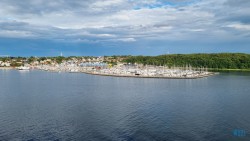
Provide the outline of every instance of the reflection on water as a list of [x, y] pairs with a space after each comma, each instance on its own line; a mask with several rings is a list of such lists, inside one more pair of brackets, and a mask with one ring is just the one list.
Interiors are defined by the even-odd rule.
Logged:
[[[250, 128], [250, 112], [248, 108], [250, 105], [250, 86], [249, 88], [250, 77], [249, 73], [225, 73], [207, 78], [192, 80], [156, 79], [122, 78], [109, 77], [72, 73], [55, 73], [36, 71], [21, 72], [14, 70], [0, 71], [0, 140], [105, 140], [141, 140], [145, 141], [158, 140], [181, 140], [185, 141], [204, 140], [250, 140], [249, 134]], [[246, 136], [242, 137], [234, 136], [234, 131], [238, 129], [246, 131]]]

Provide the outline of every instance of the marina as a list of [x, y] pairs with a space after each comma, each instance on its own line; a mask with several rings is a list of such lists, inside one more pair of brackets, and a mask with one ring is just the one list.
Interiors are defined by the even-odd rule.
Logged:
[[54, 66], [48, 65], [43, 65], [37, 66], [34, 68], [41, 70], [56, 72], [63, 72], [80, 73], [84, 73], [94, 75], [108, 76], [121, 77], [126, 77], [147, 78], [161, 78], [180, 79], [193, 79], [206, 77], [217, 74], [217, 73], [212, 72], [208, 72], [207, 69], [203, 68], [197, 68], [193, 69], [191, 66], [184, 68], [171, 68], [164, 66], [149, 66], [137, 65], [119, 64], [112, 67], [109, 66], [102, 63], [91, 63], [93, 64], [86, 65], [66, 64], [62, 64]]

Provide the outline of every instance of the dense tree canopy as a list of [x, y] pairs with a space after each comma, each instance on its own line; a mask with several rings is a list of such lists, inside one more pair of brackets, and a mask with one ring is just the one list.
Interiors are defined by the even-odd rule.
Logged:
[[234, 53], [221, 53], [217, 54], [174, 54], [170, 55], [150, 56], [131, 56], [124, 60], [125, 62], [130, 63], [137, 63], [147, 65], [166, 65], [170, 67], [177, 66], [182, 67], [188, 65], [190, 65], [194, 67], [206, 67], [210, 68], [229, 69], [249, 69], [250, 67], [250, 54]]

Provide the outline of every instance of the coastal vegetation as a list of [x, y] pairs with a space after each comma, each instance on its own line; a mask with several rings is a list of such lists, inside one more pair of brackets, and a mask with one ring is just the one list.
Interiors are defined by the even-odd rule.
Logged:
[[230, 71], [237, 70], [250, 70], [250, 54], [236, 53], [219, 53], [215, 54], [173, 54], [169, 55], [151, 56], [130, 56], [126, 59], [123, 62], [135, 64], [134, 63], [146, 65], [155, 65], [159, 66], [159, 65], [171, 67], [183, 67], [190, 66], [198, 68], [205, 67], [210, 69], [211, 70], [232, 70]]
[[150, 65], [161, 66], [166, 66], [170, 68], [173, 67], [189, 67], [191, 66], [195, 68], [208, 68], [209, 70], [230, 71], [250, 71], [250, 54], [236, 53], [214, 53], [210, 54], [173, 54], [154, 56], [105, 56], [101, 57], [85, 56], [73, 56], [65, 57], [61, 56], [53, 57], [36, 57], [30, 56], [32, 57], [0, 57], [0, 67], [16, 67], [21, 66], [25, 64], [35, 65], [42, 64], [60, 64], [65, 61], [82, 62], [102, 62], [114, 65], [121, 63], [134, 64]]

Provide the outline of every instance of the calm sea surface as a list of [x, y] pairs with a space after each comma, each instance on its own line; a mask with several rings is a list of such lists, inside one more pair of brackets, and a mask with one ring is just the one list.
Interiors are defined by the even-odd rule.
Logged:
[[[89, 141], [152, 141], [156, 140], [183, 141], [250, 141], [250, 73], [225, 73], [207, 78], [192, 80], [158, 79], [118, 78], [114, 77], [96, 76], [78, 73], [55, 73], [39, 71], [30, 71], [30, 72], [11, 70], [0, 70], [0, 141], [35, 141], [44, 140], [59, 141], [64, 140]], [[242, 136], [234, 133], [236, 129], [246, 133]]]

